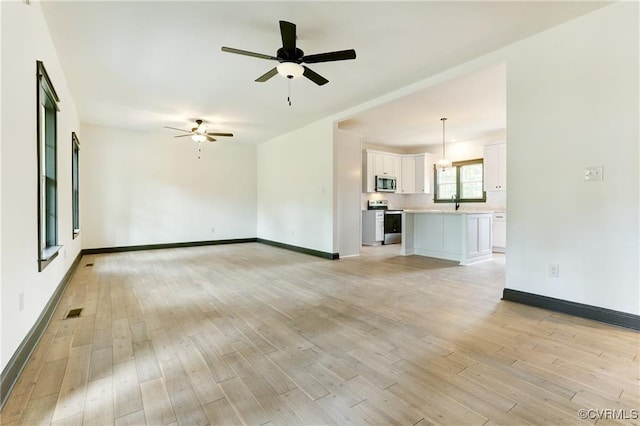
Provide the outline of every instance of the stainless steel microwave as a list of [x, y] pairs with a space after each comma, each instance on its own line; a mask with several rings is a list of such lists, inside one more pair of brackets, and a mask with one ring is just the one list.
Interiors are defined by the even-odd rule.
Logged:
[[396, 177], [376, 175], [375, 180], [376, 183], [375, 188], [376, 192], [396, 192], [397, 186], [397, 181]]

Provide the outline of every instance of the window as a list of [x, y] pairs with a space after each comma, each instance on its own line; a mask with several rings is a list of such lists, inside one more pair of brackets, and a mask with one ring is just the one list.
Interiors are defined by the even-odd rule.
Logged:
[[79, 153], [80, 145], [76, 134], [72, 131], [72, 211], [73, 221], [72, 226], [74, 239], [77, 237], [80, 231], [80, 223], [79, 218], [80, 214], [79, 207]]
[[38, 255], [40, 272], [56, 257], [60, 248], [57, 244], [58, 231], [57, 216], [57, 118], [59, 100], [42, 62], [37, 61], [37, 79], [38, 83], [37, 98], [38, 109], [37, 114], [37, 145], [39, 183], [38, 190], [38, 203], [39, 219], [38, 228], [39, 234]]
[[449, 169], [435, 169], [435, 189], [434, 202], [452, 202], [453, 197], [460, 202], [486, 202], [486, 194], [483, 188], [483, 159], [477, 159], [459, 162], [454, 162]]

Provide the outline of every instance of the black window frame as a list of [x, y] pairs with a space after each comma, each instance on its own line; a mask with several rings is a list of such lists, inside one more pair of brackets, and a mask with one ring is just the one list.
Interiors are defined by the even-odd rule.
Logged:
[[74, 239], [80, 234], [80, 207], [79, 200], [80, 172], [80, 144], [77, 136], [75, 132], [72, 132], [72, 156], [71, 160], [72, 167], [71, 171], [72, 175], [71, 189], [72, 189], [72, 238]]
[[59, 98], [46, 71], [43, 62], [37, 60], [37, 103], [36, 123], [38, 190], [38, 270], [41, 271], [53, 261], [61, 248], [58, 244], [58, 183], [57, 150], [57, 119], [59, 108]]
[[[455, 200], [449, 199], [438, 199], [439, 182], [438, 181], [438, 169], [434, 164], [434, 203], [454, 203], [456, 202], [461, 203], [482, 202], [486, 202], [486, 192], [484, 189], [484, 158], [480, 158], [476, 159], [454, 162], [452, 163], [452, 167], [456, 167], [456, 196]], [[483, 189], [481, 198], [460, 198], [461, 191], [460, 168], [463, 166], [472, 164], [482, 164], [483, 174], [482, 183]]]

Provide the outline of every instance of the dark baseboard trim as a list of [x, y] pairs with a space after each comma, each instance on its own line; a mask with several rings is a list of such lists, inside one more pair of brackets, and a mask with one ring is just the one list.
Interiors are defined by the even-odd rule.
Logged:
[[258, 242], [258, 238], [244, 238], [240, 239], [236, 239], [216, 240], [204, 241], [186, 242], [138, 245], [130, 246], [112, 247], [98, 248], [82, 249], [82, 254], [88, 255], [99, 254], [123, 252], [162, 249], [189, 247], [228, 244]]
[[327, 259], [334, 260], [339, 259], [339, 253], [332, 253], [315, 250], [274, 241], [260, 238], [257, 238], [257, 242], [277, 247], [310, 255]]
[[79, 263], [83, 255], [81, 250], [60, 282], [33, 326], [5, 367], [0, 375], [0, 409], [3, 408], [9, 396], [21, 373], [25, 367], [30, 357], [48, 326], [65, 290]]
[[640, 315], [636, 315], [595, 306], [583, 304], [515, 290], [504, 288], [502, 300], [515, 302], [581, 317], [628, 328], [640, 331]]

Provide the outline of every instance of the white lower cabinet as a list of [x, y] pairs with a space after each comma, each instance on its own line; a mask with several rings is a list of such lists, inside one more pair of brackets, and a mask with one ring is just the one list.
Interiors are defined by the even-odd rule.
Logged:
[[490, 255], [492, 251], [492, 223], [491, 216], [486, 214], [469, 214], [467, 217], [467, 257], [472, 258], [478, 256], [483, 256]]
[[506, 252], [506, 213], [494, 213], [493, 218], [492, 234], [493, 246], [493, 252]]
[[384, 239], [384, 211], [380, 210], [364, 210], [362, 213], [362, 244], [374, 246], [377, 245], [381, 245]]
[[492, 213], [488, 212], [467, 213], [463, 212], [441, 212], [426, 210], [405, 210], [403, 214], [403, 225], [401, 255], [419, 255], [457, 261], [462, 265], [466, 265], [492, 259], [491, 241]]

